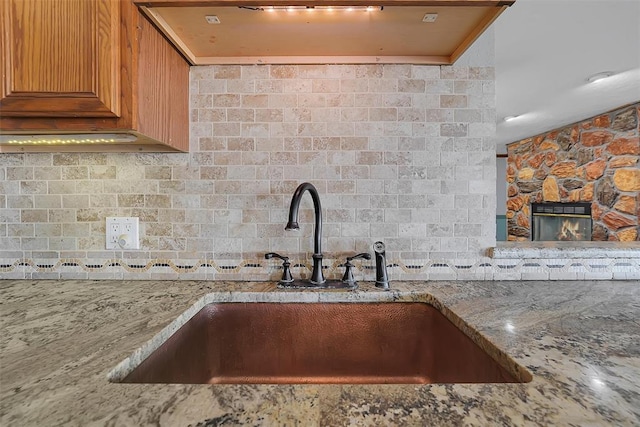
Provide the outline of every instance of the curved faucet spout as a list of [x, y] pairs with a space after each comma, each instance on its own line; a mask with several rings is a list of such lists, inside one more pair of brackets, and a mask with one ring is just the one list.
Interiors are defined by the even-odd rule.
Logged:
[[314, 284], [323, 284], [325, 281], [322, 270], [322, 252], [321, 248], [322, 230], [322, 210], [319, 195], [316, 188], [310, 183], [306, 182], [299, 185], [293, 194], [290, 206], [288, 222], [285, 228], [287, 230], [295, 230], [299, 229], [298, 220], [298, 214], [301, 198], [305, 191], [309, 192], [313, 200], [315, 220], [314, 237], [313, 270], [310, 281]]

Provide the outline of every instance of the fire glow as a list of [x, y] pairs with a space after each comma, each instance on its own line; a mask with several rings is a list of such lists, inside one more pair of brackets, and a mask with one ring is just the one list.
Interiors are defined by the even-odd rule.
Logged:
[[556, 238], [560, 241], [577, 241], [584, 240], [584, 236], [580, 231], [580, 226], [579, 222], [570, 220], [571, 219], [566, 219], [562, 221], [561, 229]]

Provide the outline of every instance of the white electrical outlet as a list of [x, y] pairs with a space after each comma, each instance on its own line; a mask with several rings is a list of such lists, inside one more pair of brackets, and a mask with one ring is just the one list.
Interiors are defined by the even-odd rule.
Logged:
[[139, 238], [139, 217], [106, 217], [106, 249], [140, 249]]

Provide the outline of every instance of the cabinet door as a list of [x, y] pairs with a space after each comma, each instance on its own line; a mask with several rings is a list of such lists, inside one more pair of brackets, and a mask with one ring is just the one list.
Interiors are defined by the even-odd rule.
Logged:
[[120, 113], [120, 44], [120, 15], [119, 0], [1, 0], [0, 5], [0, 38], [3, 81], [0, 96], [0, 114], [9, 117], [118, 117]]

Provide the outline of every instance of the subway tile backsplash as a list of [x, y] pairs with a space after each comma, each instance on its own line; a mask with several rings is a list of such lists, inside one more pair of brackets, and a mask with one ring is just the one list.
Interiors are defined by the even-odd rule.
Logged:
[[[465, 259], [483, 260], [485, 250], [494, 244], [495, 226], [494, 71], [489, 60], [489, 66], [341, 65], [200, 66], [191, 68], [191, 111], [190, 154], [3, 154], [0, 159], [2, 174], [2, 257], [6, 273], [18, 258], [26, 263], [23, 267], [42, 264], [41, 259], [73, 259], [64, 268], [84, 267], [80, 270], [90, 278], [114, 269], [126, 277], [145, 276], [168, 268], [184, 277], [216, 267], [231, 259], [235, 267], [225, 270], [241, 278], [273, 276], [269, 269], [241, 265], [267, 265], [260, 257], [267, 251], [283, 252], [302, 262], [311, 252], [312, 212], [310, 200], [303, 200], [301, 233], [284, 231], [289, 201], [298, 183], [311, 181], [320, 191], [324, 214], [323, 250], [328, 268], [338, 276], [341, 259], [348, 253], [370, 250], [372, 242], [383, 239], [397, 260], [420, 259], [421, 263]], [[141, 248], [140, 252], [105, 252], [104, 221], [107, 216], [139, 216]], [[50, 274], [63, 274], [59, 264]], [[144, 268], [134, 260], [145, 259]], [[165, 267], [162, 259], [175, 261]]]
[[[482, 109], [494, 109], [493, 67], [437, 67], [402, 65], [318, 66], [278, 65], [274, 66], [197, 67], [192, 71], [193, 121], [191, 147], [200, 153], [200, 173], [215, 179], [213, 193], [235, 195], [219, 208], [237, 210], [226, 214], [226, 222], [215, 219], [235, 241], [228, 244], [230, 252], [250, 253], [272, 250], [297, 253], [308, 252], [311, 215], [307, 213], [307, 226], [302, 239], [282, 230], [289, 196], [300, 182], [311, 181], [320, 190], [325, 210], [325, 250], [326, 254], [366, 250], [374, 240], [385, 238], [390, 248], [421, 255], [423, 259], [481, 257], [483, 248], [493, 243], [493, 208], [495, 171], [493, 147], [486, 139], [492, 139], [495, 127], [492, 113], [483, 114]], [[456, 195], [474, 196], [475, 207], [483, 213], [470, 221], [467, 202], [456, 199]], [[460, 220], [473, 226], [474, 235], [454, 235], [454, 225]], [[427, 236], [426, 226], [447, 224], [450, 232]], [[457, 110], [470, 110], [465, 123], [454, 122]], [[406, 230], [415, 224], [424, 228], [426, 233], [407, 236]], [[247, 223], [242, 216], [256, 217], [256, 210], [265, 212], [260, 222]], [[442, 210], [459, 212], [452, 220]], [[213, 247], [214, 257], [227, 254]], [[485, 126], [470, 127], [472, 119]]]

